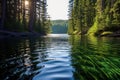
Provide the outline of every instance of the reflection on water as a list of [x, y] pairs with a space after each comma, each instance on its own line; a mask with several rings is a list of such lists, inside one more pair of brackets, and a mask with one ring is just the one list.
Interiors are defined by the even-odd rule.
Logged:
[[120, 55], [119, 57], [120, 50], [119, 45], [120, 47], [120, 38], [98, 38], [90, 36], [91, 37], [79, 36], [71, 36], [70, 41], [73, 46], [72, 47], [72, 64], [75, 69], [74, 76], [76, 80], [119, 80], [120, 78]]
[[63, 34], [60, 35], [56, 34], [52, 35], [54, 34], [43, 37], [36, 37], [20, 39], [11, 38], [7, 39], [0, 39], [0, 79], [3, 80], [102, 80], [100, 79], [107, 80], [119, 80], [120, 74], [120, 55], [119, 57], [120, 50], [119, 45], [120, 47], [120, 38], [98, 38], [94, 37], [76, 36], [70, 36]]
[[[73, 69], [71, 65], [71, 55], [70, 57], [71, 53], [70, 50], [71, 46], [69, 45], [68, 38], [68, 34], [67, 36], [63, 35], [54, 35], [46, 37], [46, 44], [45, 42], [46, 46], [45, 51], [43, 54], [46, 54], [46, 58], [44, 59], [47, 60], [42, 62], [42, 63], [37, 64], [37, 67], [42, 66], [43, 66], [45, 67], [39, 70], [36, 70], [41, 73], [35, 75], [33, 78], [33, 80], [73, 80], [73, 75], [72, 73]], [[37, 51], [42, 50], [44, 49], [37, 49]]]
[[[0, 40], [0, 45], [1, 43], [0, 48], [0, 78], [3, 80], [23, 80], [32, 79], [32, 76], [34, 72], [35, 74], [34, 69], [36, 69], [36, 65], [34, 61], [36, 58], [38, 56], [33, 53], [35, 49], [36, 49], [42, 45], [40, 44], [42, 43], [38, 43], [42, 41], [40, 40], [42, 39], [34, 39], [36, 40], [32, 39], [2, 39], [4, 40]], [[43, 45], [44, 45], [44, 43], [42, 44]]]
[[1, 39], [0, 42], [0, 79], [5, 80], [73, 80], [73, 72], [72, 74], [73, 69], [71, 65], [71, 47], [68, 41], [68, 35], [64, 34], [60, 35], [53, 35], [45, 37], [38, 38], [32, 37], [34, 38], [16, 39]]

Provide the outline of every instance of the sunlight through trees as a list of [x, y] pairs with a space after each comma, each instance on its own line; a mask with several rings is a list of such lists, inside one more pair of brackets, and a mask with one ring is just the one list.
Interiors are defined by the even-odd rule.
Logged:
[[[24, 31], [33, 32], [38, 32], [42, 34], [46, 34], [48, 32], [49, 28], [48, 21], [49, 23], [48, 19], [49, 21], [48, 16], [49, 18], [47, 11], [47, 1], [45, 0], [0, 0], [0, 30], [4, 30], [16, 32], [26, 32]], [[46, 30], [44, 29], [48, 29]]]

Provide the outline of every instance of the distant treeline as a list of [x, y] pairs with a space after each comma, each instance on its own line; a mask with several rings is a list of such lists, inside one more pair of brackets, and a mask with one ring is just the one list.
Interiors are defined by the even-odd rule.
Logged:
[[68, 21], [66, 20], [53, 20], [52, 23], [52, 33], [67, 33], [68, 27]]
[[120, 33], [120, 0], [69, 0], [69, 26], [68, 33], [71, 34], [81, 34], [98, 35], [102, 34], [102, 33], [107, 31], [108, 32], [113, 32]]
[[0, 30], [10, 31], [15, 32], [39, 32], [41, 34], [45, 34], [49, 32], [49, 28], [50, 22], [49, 17], [47, 13], [47, 7], [46, 9], [47, 4], [46, 0], [0, 0]]

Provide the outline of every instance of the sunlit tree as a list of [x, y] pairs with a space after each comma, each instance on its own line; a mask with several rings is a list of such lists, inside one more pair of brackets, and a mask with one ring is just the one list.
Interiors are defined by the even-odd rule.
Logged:
[[105, 31], [119, 32], [120, 28], [119, 25], [120, 27], [120, 0], [69, 0], [69, 24], [68, 33], [75, 34], [84, 34], [86, 33], [91, 34], [91, 33], [96, 35], [100, 34]]
[[0, 0], [0, 28], [2, 31], [4, 27], [4, 30], [11, 31], [19, 32], [23, 31], [34, 32], [38, 31], [37, 32], [45, 34], [46, 32], [45, 33], [45, 28], [44, 28], [46, 24], [45, 25], [47, 18], [47, 1], [45, 0]]

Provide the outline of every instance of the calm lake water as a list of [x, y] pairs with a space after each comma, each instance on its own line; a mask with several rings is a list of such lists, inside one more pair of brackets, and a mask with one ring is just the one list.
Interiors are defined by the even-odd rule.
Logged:
[[120, 38], [113, 38], [115, 37], [109, 38], [104, 38], [106, 37], [98, 38], [94, 37], [78, 36], [69, 36], [66, 34], [50, 34], [50, 35], [42, 37], [38, 37], [20, 38], [10, 38], [0, 39], [0, 79], [3, 80], [120, 80]]

